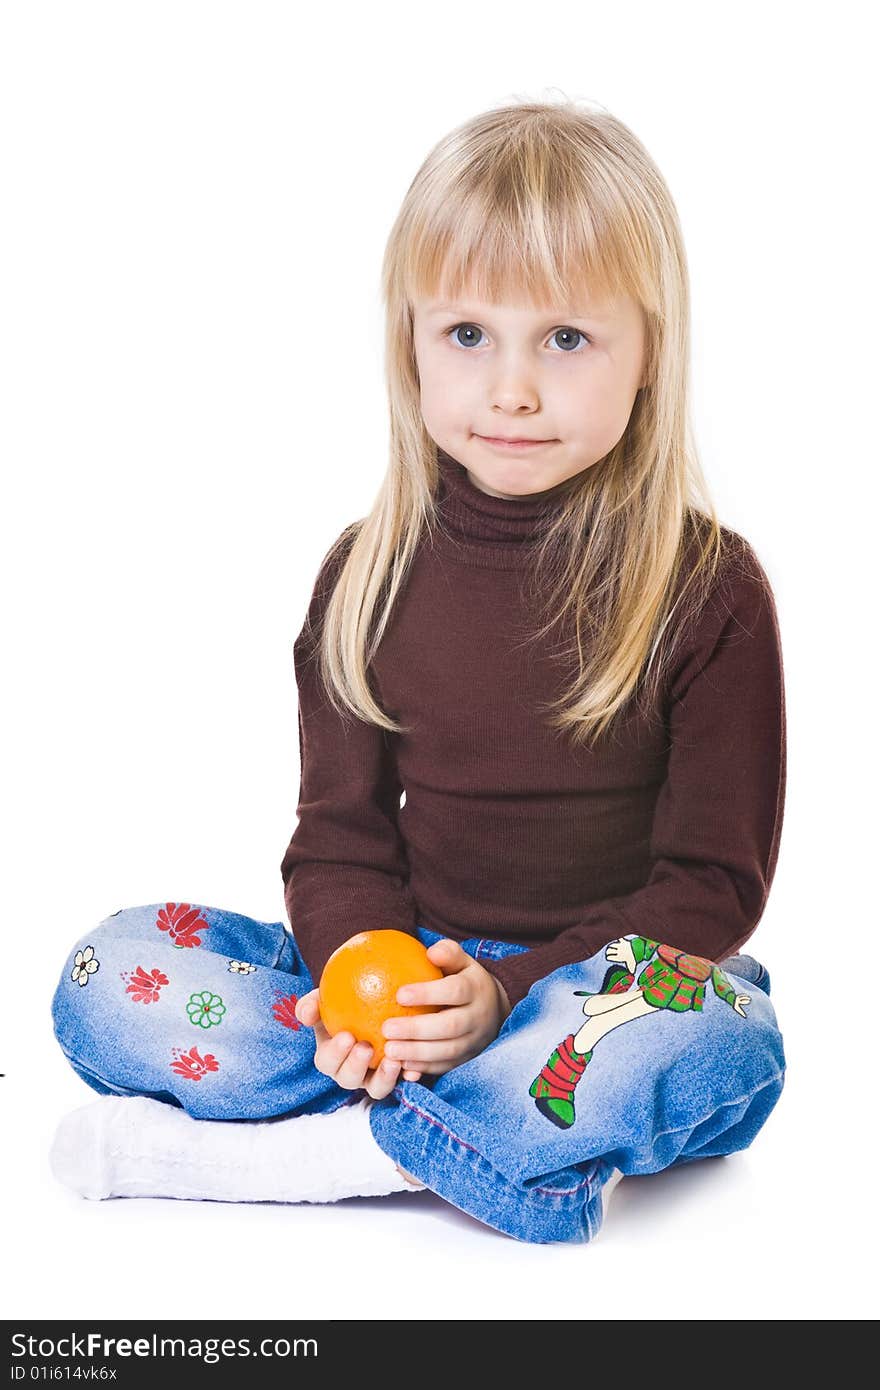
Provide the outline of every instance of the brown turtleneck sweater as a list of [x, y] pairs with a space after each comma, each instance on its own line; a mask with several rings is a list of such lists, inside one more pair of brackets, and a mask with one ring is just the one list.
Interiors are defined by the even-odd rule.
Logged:
[[[472, 937], [521, 943], [532, 949], [500, 960], [478, 955], [516, 1004], [535, 981], [562, 965], [587, 958], [617, 936], [641, 933], [717, 962], [742, 947], [762, 916], [775, 870], [782, 826], [786, 771], [785, 700], [780, 636], [770, 583], [752, 549], [740, 539], [738, 562], [723, 561], [709, 599], [669, 671], [656, 717], [634, 716], [594, 749], [575, 749], [569, 738], [548, 728], [534, 707], [560, 695], [559, 672], [534, 643], [518, 647], [535, 622], [519, 591], [526, 553], [552, 492], [510, 500], [489, 496], [473, 485], [462, 465], [439, 451], [441, 529], [421, 544], [371, 669], [378, 703], [411, 731], [396, 736], [361, 721], [340, 720], [326, 699], [302, 629], [293, 649], [299, 697], [301, 777], [297, 824], [281, 864], [286, 908], [299, 947], [316, 983], [330, 952], [358, 930], [393, 927], [411, 933], [419, 923], [460, 941]], [[324, 561], [308, 611], [316, 632], [336, 573]]]

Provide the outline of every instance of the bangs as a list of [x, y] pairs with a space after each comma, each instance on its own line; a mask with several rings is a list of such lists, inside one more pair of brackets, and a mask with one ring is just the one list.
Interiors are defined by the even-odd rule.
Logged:
[[481, 178], [460, 180], [452, 189], [444, 189], [431, 208], [422, 203], [420, 227], [410, 227], [404, 273], [405, 292], [409, 298], [429, 297], [455, 301], [469, 297], [539, 310], [548, 306], [595, 306], [627, 294], [644, 303], [645, 275], [636, 278], [642, 257], [633, 253], [632, 231], [614, 220], [599, 202], [585, 196], [582, 181], [564, 178], [564, 172], [548, 160], [529, 181], [513, 177], [510, 167], [488, 172]]

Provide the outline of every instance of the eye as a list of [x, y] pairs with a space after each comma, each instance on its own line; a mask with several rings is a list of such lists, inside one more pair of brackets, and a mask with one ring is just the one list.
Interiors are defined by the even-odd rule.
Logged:
[[[582, 332], [571, 327], [560, 327], [554, 331], [551, 340], [552, 341], [566, 337], [570, 340], [579, 338], [583, 339], [585, 343], [590, 344], [591, 340]], [[576, 350], [577, 345], [576, 343], [574, 349], [567, 346], [562, 350], [570, 353]]]
[[[450, 334], [456, 334], [463, 330], [479, 338], [481, 331], [476, 325], [468, 323], [460, 323], [447, 330], [443, 336], [449, 337]], [[465, 343], [456, 338], [456, 345], [466, 347], [474, 346], [473, 341]]]
[[[477, 325], [470, 323], [459, 323], [446, 330], [443, 336], [450, 338], [450, 334], [456, 336], [451, 340], [459, 347], [472, 347], [478, 344], [482, 332]], [[560, 350], [569, 355], [578, 351], [578, 344], [576, 340], [583, 339], [585, 344], [590, 345], [592, 340], [581, 331], [567, 326], [555, 329], [550, 340], [568, 339], [568, 343], [574, 342], [574, 346], [566, 345], [562, 346]], [[457, 335], [461, 333], [470, 334], [470, 341], [465, 341]]]

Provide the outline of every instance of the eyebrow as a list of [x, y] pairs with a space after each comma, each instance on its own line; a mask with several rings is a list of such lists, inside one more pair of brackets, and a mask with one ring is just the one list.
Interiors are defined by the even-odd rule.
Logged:
[[[609, 320], [612, 315], [605, 315], [592, 311], [585, 313], [554, 314], [550, 311], [544, 315], [546, 321], [563, 322], [566, 318], [578, 319], [582, 321], [605, 322]], [[468, 306], [454, 303], [442, 303], [432, 306], [427, 312], [428, 316], [454, 314], [466, 315]], [[481, 317], [477, 313], [475, 317]]]

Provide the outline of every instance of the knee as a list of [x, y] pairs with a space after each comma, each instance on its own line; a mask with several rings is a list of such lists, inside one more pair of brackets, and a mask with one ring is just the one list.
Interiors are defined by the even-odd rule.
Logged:
[[51, 1003], [51, 1014], [55, 1035], [65, 1051], [70, 1052], [82, 1030], [82, 1018], [87, 1000], [94, 1000], [95, 982], [102, 968], [106, 969], [106, 957], [102, 947], [101, 929], [93, 929], [74, 943], [66, 955]]
[[83, 1038], [84, 1032], [93, 1026], [98, 995], [102, 993], [104, 980], [115, 969], [119, 948], [123, 940], [130, 939], [132, 922], [143, 909], [123, 908], [103, 919], [73, 942], [65, 955], [51, 1003], [51, 1013], [55, 1036], [69, 1054]]
[[135, 942], [146, 944], [147, 939], [156, 935], [155, 927], [165, 909], [166, 904], [150, 904], [141, 906], [122, 907], [98, 922], [76, 939], [67, 953], [58, 989], [68, 980], [83, 991], [102, 972], [106, 977], [106, 964]]

